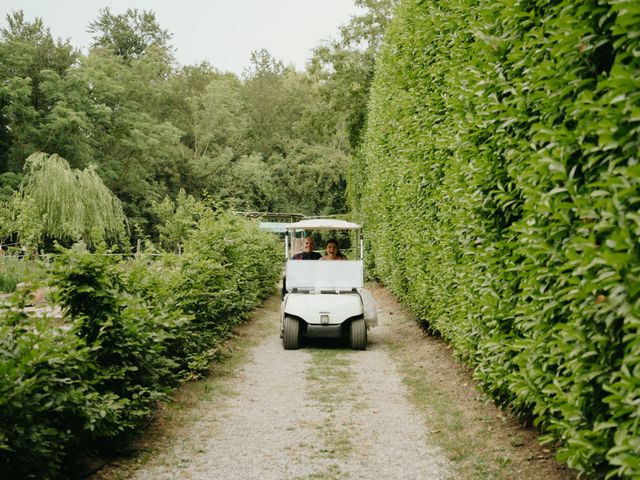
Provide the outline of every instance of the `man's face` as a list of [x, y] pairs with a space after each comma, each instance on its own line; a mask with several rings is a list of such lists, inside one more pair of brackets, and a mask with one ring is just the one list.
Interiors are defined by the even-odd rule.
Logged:
[[304, 251], [307, 252], [312, 252], [314, 249], [314, 241], [312, 237], [306, 237], [304, 241]]

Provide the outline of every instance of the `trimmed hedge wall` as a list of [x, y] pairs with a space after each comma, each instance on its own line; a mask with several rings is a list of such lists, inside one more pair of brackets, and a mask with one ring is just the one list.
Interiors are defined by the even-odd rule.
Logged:
[[558, 458], [594, 477], [640, 477], [640, 101], [640, 5], [637, 0], [491, 1], [454, 0], [447, 2], [408, 0], [401, 2], [378, 61], [364, 147], [351, 166], [350, 196], [356, 217], [366, 225], [370, 265], [373, 274], [412, 307], [426, 325], [450, 341], [461, 356], [474, 367], [477, 378], [494, 398], [542, 428], [543, 440], [559, 447]]
[[184, 255], [164, 255], [155, 259], [146, 256], [123, 261], [117, 256], [90, 253], [81, 245], [57, 255], [49, 281], [57, 300], [67, 313], [63, 322], [54, 319], [30, 317], [22, 310], [30, 292], [18, 291], [12, 299], [0, 306], [0, 478], [66, 478], [81, 454], [110, 447], [133, 435], [179, 382], [202, 374], [233, 327], [246, 319], [250, 310], [274, 290], [282, 268], [280, 246], [273, 235], [258, 230], [254, 222], [220, 212], [209, 212], [202, 217], [184, 245]]

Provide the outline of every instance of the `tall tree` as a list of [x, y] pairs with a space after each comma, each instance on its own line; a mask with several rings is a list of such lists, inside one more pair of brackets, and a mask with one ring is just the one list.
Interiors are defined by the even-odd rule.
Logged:
[[173, 35], [160, 27], [153, 12], [145, 10], [140, 12], [136, 9], [129, 9], [123, 14], [112, 14], [109, 8], [105, 8], [100, 11], [100, 17], [89, 25], [88, 32], [94, 34], [91, 47], [105, 47], [110, 49], [117, 55], [129, 60], [138, 58], [148, 49], [153, 46], [170, 53], [169, 42]]
[[351, 146], [355, 148], [360, 144], [363, 131], [366, 121], [367, 104], [374, 73], [375, 61], [384, 33], [400, 0], [355, 0], [356, 5], [367, 9], [362, 15], [354, 16], [346, 26], [342, 27], [340, 39], [316, 48], [308, 69], [311, 76], [318, 82], [323, 84], [324, 94], [336, 113], [343, 116]]
[[273, 57], [265, 49], [251, 53], [250, 67], [246, 69], [243, 75], [244, 79], [244, 85], [243, 92], [246, 114], [249, 120], [247, 136], [247, 145], [245, 153], [253, 151], [262, 153], [265, 157], [269, 157], [274, 151], [283, 151], [283, 134], [287, 131], [290, 124], [290, 119], [286, 118], [285, 113], [290, 106], [285, 103], [283, 82], [286, 70], [283, 63]]
[[95, 158], [99, 172], [107, 184], [125, 204], [125, 211], [132, 223], [147, 225], [153, 221], [151, 211], [152, 201], [161, 201], [166, 195], [175, 196], [180, 187], [189, 178], [191, 152], [181, 141], [185, 133], [174, 125], [172, 117], [168, 116], [163, 100], [169, 91], [170, 83], [163, 57], [153, 50], [147, 52], [139, 58], [130, 61], [114, 55], [104, 49], [96, 49], [83, 61], [80, 70], [87, 84], [91, 84], [91, 95], [98, 106], [96, 124], [93, 134], [100, 146]]
[[[198, 99], [203, 95], [207, 86], [211, 82], [218, 79], [223, 75], [207, 62], [203, 62], [197, 65], [190, 65], [184, 66], [172, 73], [164, 84], [163, 101], [158, 110], [160, 117], [169, 120], [175, 126], [182, 131], [182, 141], [189, 148], [195, 150], [196, 141], [194, 132], [196, 123], [195, 116], [200, 103]], [[224, 75], [235, 78], [233, 74]]]
[[248, 115], [244, 112], [241, 85], [240, 81], [234, 76], [225, 75], [211, 80], [202, 94], [191, 98], [194, 124], [193, 129], [194, 140], [193, 147], [195, 157], [209, 154], [216, 154], [229, 147], [237, 151], [247, 132], [248, 122]]
[[29, 77], [34, 78], [39, 71], [47, 69], [63, 74], [76, 60], [79, 54], [70, 44], [68, 40], [54, 39], [51, 34], [49, 28], [45, 27], [42, 19], [37, 17], [32, 22], [26, 21], [23, 10], [18, 10], [6, 15], [7, 26], [0, 29], [0, 41], [5, 54], [0, 71], [3, 79], [12, 76]]
[[[46, 149], [47, 136], [41, 129], [54, 105], [51, 84], [47, 85], [48, 80], [56, 77], [62, 77], [76, 61], [79, 54], [71, 46], [68, 41], [54, 40], [49, 30], [38, 17], [32, 22], [26, 22], [23, 11], [15, 11], [5, 17], [7, 25], [0, 30], [0, 174], [10, 171], [21, 171], [25, 159], [35, 151]], [[60, 92], [55, 92], [56, 97], [60, 98]]]
[[101, 240], [116, 240], [124, 237], [126, 219], [123, 213], [121, 203], [103, 183], [92, 167], [84, 170], [71, 169], [66, 161], [58, 156], [39, 153], [28, 157], [25, 166], [27, 173], [24, 181], [3, 214], [5, 221], [2, 226], [2, 236], [16, 234], [20, 242], [33, 248], [41, 245], [45, 238], [67, 241], [84, 240], [89, 246]]
[[275, 197], [275, 210], [300, 212], [309, 215], [323, 215], [339, 213], [346, 213], [346, 199], [345, 194], [348, 157], [343, 151], [330, 146], [318, 144], [310, 145], [303, 142], [299, 142], [290, 146], [287, 156], [269, 160], [272, 165], [274, 188], [280, 194]]

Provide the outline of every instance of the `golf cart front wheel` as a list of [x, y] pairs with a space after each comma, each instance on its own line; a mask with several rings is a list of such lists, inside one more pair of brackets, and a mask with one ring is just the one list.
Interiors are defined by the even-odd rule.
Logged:
[[359, 319], [351, 321], [350, 332], [350, 344], [352, 349], [357, 350], [365, 350], [367, 345], [367, 334], [365, 320], [363, 319]]
[[291, 350], [298, 349], [300, 345], [300, 322], [296, 319], [288, 316], [284, 318], [283, 325], [283, 347], [287, 350]]

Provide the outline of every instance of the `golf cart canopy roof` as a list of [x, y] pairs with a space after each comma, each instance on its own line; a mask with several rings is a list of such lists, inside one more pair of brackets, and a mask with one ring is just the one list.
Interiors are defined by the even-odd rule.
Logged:
[[333, 219], [307, 219], [309, 220], [304, 220], [293, 223], [287, 224], [287, 230], [356, 230], [361, 228], [361, 226], [357, 224], [343, 220]]

